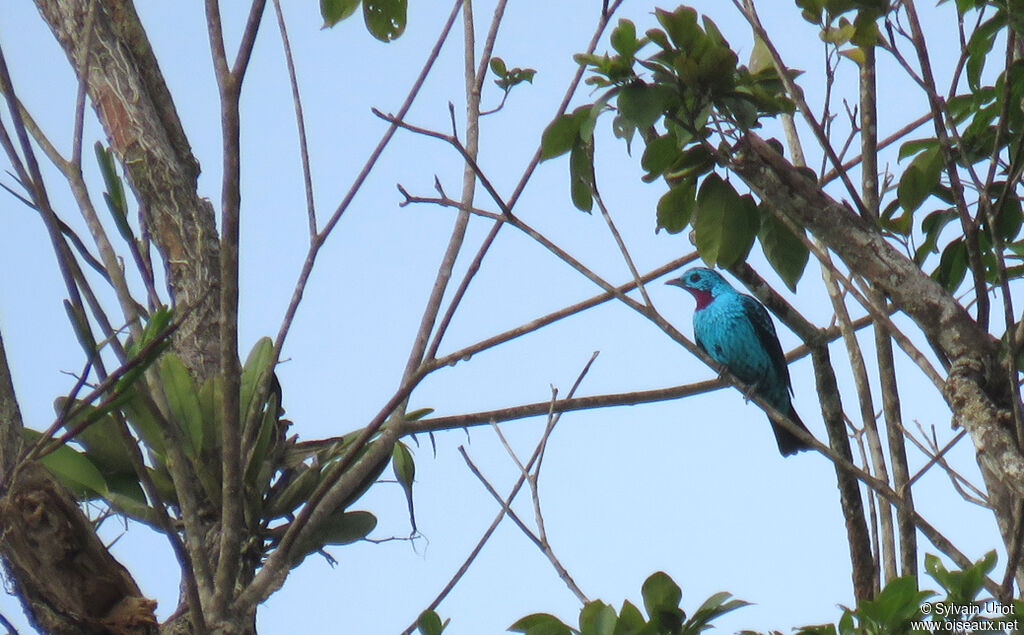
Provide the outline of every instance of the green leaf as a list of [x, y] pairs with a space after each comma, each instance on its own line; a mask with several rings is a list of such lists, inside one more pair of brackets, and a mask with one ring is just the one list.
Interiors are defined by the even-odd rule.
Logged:
[[693, 617], [684, 624], [691, 633], [698, 633], [708, 628], [708, 624], [719, 617], [734, 610], [750, 605], [749, 603], [738, 599], [730, 599], [732, 595], [726, 592], [719, 592], [710, 597], [694, 612]]
[[676, 47], [688, 52], [692, 50], [697, 42], [706, 39], [705, 35], [697, 24], [697, 13], [692, 7], [680, 6], [673, 13], [659, 9], [655, 11], [658, 21], [662, 25]]
[[326, 518], [323, 522], [295, 552], [299, 554], [295, 562], [299, 562], [308, 555], [317, 551], [328, 545], [342, 545], [349, 544], [363, 539], [376, 527], [377, 519], [372, 513], [364, 511], [347, 512], [339, 509]]
[[363, 6], [364, 20], [367, 28], [374, 37], [383, 42], [390, 42], [402, 35], [406, 26], [408, 0], [363, 0]]
[[589, 145], [581, 140], [577, 140], [572, 149], [570, 157], [570, 174], [571, 196], [573, 203], [578, 209], [589, 213], [592, 209], [593, 201], [592, 189], [593, 185], [593, 172], [592, 155]]
[[427, 416], [434, 412], [434, 408], [422, 408], [406, 413], [404, 417], [406, 421], [415, 421]]
[[248, 418], [253, 408], [262, 409], [263, 404], [254, 403], [255, 393], [261, 381], [266, 377], [266, 373], [272, 372], [271, 365], [273, 358], [273, 341], [268, 337], [263, 337], [257, 341], [251, 350], [242, 369], [240, 380], [240, 390], [239, 395], [240, 413], [244, 420]]
[[759, 221], [756, 205], [749, 195], [741, 197], [726, 180], [713, 173], [705, 178], [698, 193], [696, 201], [697, 211], [694, 223], [696, 246], [703, 260], [710, 266], [717, 265], [723, 268], [728, 268], [745, 259], [757, 234]]
[[618, 618], [613, 608], [598, 599], [586, 604], [580, 612], [579, 621], [580, 632], [584, 635], [614, 635]]
[[968, 57], [966, 67], [968, 83], [971, 90], [978, 90], [981, 86], [981, 77], [986, 61], [987, 56], [992, 50], [997, 33], [1007, 24], [1007, 13], [1001, 10], [980, 25], [973, 32], [967, 43], [967, 49]]
[[616, 634], [623, 633], [637, 633], [646, 625], [646, 621], [638, 608], [626, 599], [623, 604], [620, 612]]
[[966, 246], [962, 237], [950, 243], [943, 251], [938, 268], [933, 272], [932, 277], [937, 281], [948, 291], [952, 293], [959, 287], [965, 276], [967, 268], [967, 259]]
[[572, 114], [563, 114], [556, 118], [545, 130], [542, 136], [540, 157], [542, 161], [559, 156], [570, 151], [579, 135], [582, 120], [577, 111]]
[[754, 37], [754, 43], [748, 63], [748, 69], [753, 75], [767, 69], [774, 69], [774, 60], [768, 47], [762, 38], [761, 39], [755, 32]]
[[502, 77], [506, 75], [508, 71], [506, 66], [502, 58], [494, 56], [490, 59], [489, 66], [492, 72], [500, 77]]
[[680, 157], [681, 153], [675, 136], [670, 133], [651, 139], [647, 144], [641, 160], [641, 166], [649, 173], [646, 178], [656, 178], [667, 171]]
[[219, 447], [221, 442], [221, 420], [223, 408], [223, 378], [218, 375], [208, 379], [200, 389], [198, 397], [203, 425], [203, 447], [210, 449]]
[[761, 217], [761, 226], [758, 236], [765, 256], [773, 268], [779, 275], [791, 291], [795, 292], [797, 283], [801, 277], [809, 259], [809, 250], [805, 243], [784, 223], [770, 209], [764, 208]]
[[[92, 422], [74, 437], [85, 449], [86, 454], [103, 474], [127, 473], [134, 474], [134, 470], [129, 453], [123, 442], [116, 420], [109, 414], [99, 413], [95, 407], [76, 402], [75, 407], [81, 406], [81, 409], [75, 416], [64, 422], [64, 429], [69, 431], [76, 428], [87, 420]], [[63, 411], [67, 398], [61, 397], [55, 401], [55, 409], [58, 414]]]
[[624, 86], [618, 94], [616, 103], [619, 114], [632, 122], [635, 127], [644, 130], [653, 125], [661, 116], [668, 100], [668, 96], [662, 88], [648, 85], [638, 80], [628, 85]]
[[672, 234], [679, 233], [689, 224], [695, 204], [696, 192], [695, 179], [686, 179], [672, 186], [659, 200], [657, 207], [657, 223], [656, 232], [664, 229]]
[[104, 147], [100, 142], [96, 142], [94, 148], [106, 188], [104, 199], [120, 234], [128, 242], [134, 241], [134, 235], [127, 221], [127, 203], [122, 182], [116, 171], [113, 154], [111, 150]]
[[68, 318], [72, 325], [79, 343], [87, 355], [91, 357], [97, 352], [97, 345], [93, 336], [85, 313], [65, 298], [63, 302]]
[[343, 545], [353, 543], [366, 537], [376, 526], [377, 522], [376, 518], [372, 513], [364, 511], [353, 511], [334, 515], [325, 521], [325, 525], [319, 534], [325, 538], [323, 544]]
[[642, 595], [645, 608], [649, 616], [653, 617], [662, 611], [670, 611], [678, 609], [681, 598], [681, 588], [665, 573], [659, 571], [648, 577], [642, 587]]
[[[106, 483], [102, 475], [93, 462], [82, 453], [77, 451], [66, 445], [62, 445], [43, 457], [41, 461], [59, 481], [71, 490], [77, 498], [88, 499], [103, 495], [107, 490]], [[25, 428], [23, 432], [27, 442], [35, 442], [42, 436], [39, 432]]]
[[635, 24], [631, 21], [627, 19], [620, 19], [617, 26], [613, 30], [610, 37], [610, 41], [613, 48], [622, 56], [630, 59], [640, 47], [636, 37], [636, 31]]
[[121, 406], [130, 427], [146, 446], [152, 452], [161, 460], [166, 454], [164, 436], [159, 424], [151, 412], [142, 396], [134, 388], [129, 391], [129, 400]]
[[359, 4], [360, 0], [320, 0], [321, 14], [324, 20], [323, 28], [327, 28], [332, 27], [339, 22], [352, 15]]
[[450, 620], [446, 620], [443, 624], [437, 613], [432, 610], [426, 610], [421, 613], [417, 621], [417, 627], [421, 635], [440, 635], [445, 629]]
[[911, 212], [917, 210], [924, 201], [938, 187], [943, 165], [942, 155], [938, 146], [934, 146], [926, 149], [917, 155], [906, 169], [897, 187], [897, 197], [904, 210]]
[[319, 481], [321, 471], [319, 467], [310, 467], [303, 464], [296, 468], [297, 475], [284, 485], [276, 483], [265, 507], [265, 517], [271, 519], [283, 516], [290, 513], [307, 500]]
[[185, 450], [193, 458], [198, 457], [203, 447], [203, 424], [200, 404], [194, 382], [188, 370], [178, 356], [173, 353], [167, 353], [161, 358], [158, 367], [161, 382], [173, 420], [185, 435], [185, 439], [191, 446]]
[[958, 212], [954, 209], [937, 210], [927, 215], [921, 224], [921, 230], [925, 235], [925, 239], [918, 248], [915, 253], [914, 262], [920, 266], [925, 260], [930, 253], [938, 253], [937, 241], [944, 227], [950, 222], [958, 218]]
[[508, 630], [514, 632], [523, 633], [527, 635], [571, 635], [571, 629], [554, 616], [549, 614], [539, 613], [527, 616], [520, 619], [510, 626]]
[[412, 489], [415, 476], [415, 463], [410, 450], [405, 444], [399, 441], [395, 443], [392, 455], [392, 465], [396, 479], [402, 487], [406, 496], [412, 529], [416, 532], [416, 527]]

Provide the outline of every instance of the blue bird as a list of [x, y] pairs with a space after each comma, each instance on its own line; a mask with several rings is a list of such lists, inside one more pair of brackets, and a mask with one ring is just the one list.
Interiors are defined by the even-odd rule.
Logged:
[[[696, 305], [693, 321], [694, 334], [697, 345], [713, 359], [724, 366], [738, 379], [749, 386], [753, 393], [805, 430], [805, 426], [793, 408], [790, 396], [792, 391], [787, 364], [772, 321], [766, 309], [753, 297], [739, 293], [718, 272], [705, 268], [694, 268], [665, 283], [683, 288], [694, 296]], [[770, 419], [781, 455], [786, 456], [811, 448], [807, 443]]]

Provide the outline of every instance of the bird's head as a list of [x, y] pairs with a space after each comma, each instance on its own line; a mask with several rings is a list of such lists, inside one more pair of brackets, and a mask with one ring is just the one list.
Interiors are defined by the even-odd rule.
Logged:
[[697, 310], [703, 309], [720, 293], [731, 288], [728, 282], [718, 273], [708, 268], [694, 268], [686, 271], [679, 277], [665, 282], [668, 284], [680, 287], [691, 293], [697, 302]]

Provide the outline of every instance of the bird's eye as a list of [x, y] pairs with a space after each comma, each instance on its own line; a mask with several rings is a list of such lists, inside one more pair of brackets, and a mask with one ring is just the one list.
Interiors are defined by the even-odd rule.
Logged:
[[699, 274], [695, 273], [694, 273], [689, 276], [689, 277], [690, 282], [697, 283], [700, 279], [700, 278]]

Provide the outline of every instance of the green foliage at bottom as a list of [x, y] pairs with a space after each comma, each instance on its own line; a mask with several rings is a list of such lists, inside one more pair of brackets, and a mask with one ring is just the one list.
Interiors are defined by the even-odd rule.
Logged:
[[[798, 635], [909, 635], [939, 632], [1017, 632], [1024, 613], [1024, 602], [1018, 601], [1005, 605], [988, 597], [981, 597], [987, 577], [997, 563], [994, 550], [963, 570], [948, 571], [936, 556], [926, 555], [925, 571], [941, 588], [943, 593], [920, 589], [917, 578], [909, 576], [894, 579], [871, 600], [862, 601], [855, 609], [845, 608], [837, 624], [804, 626], [793, 630]], [[678, 585], [665, 573], [659, 571], [648, 578], [641, 589], [646, 614], [627, 600], [618, 612], [610, 605], [598, 600], [587, 603], [580, 612], [578, 628], [564, 623], [555, 616], [544, 613], [533, 614], [519, 620], [510, 627], [509, 631], [532, 635], [695, 635], [714, 628], [712, 622], [723, 615], [748, 604], [724, 592], [714, 594], [689, 616], [681, 607], [682, 594]], [[432, 614], [426, 628], [421, 617], [420, 632], [428, 635], [439, 633], [440, 621]], [[738, 635], [783, 635], [779, 631], [763, 632], [745, 630]]]

